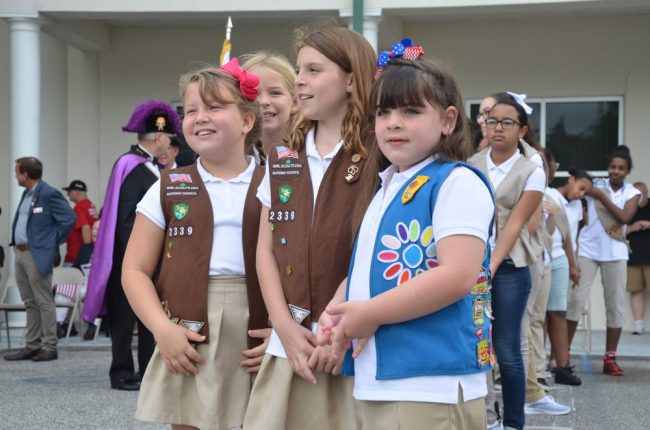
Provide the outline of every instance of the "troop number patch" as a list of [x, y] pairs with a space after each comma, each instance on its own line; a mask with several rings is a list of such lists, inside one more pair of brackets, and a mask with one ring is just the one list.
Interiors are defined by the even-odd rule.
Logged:
[[168, 236], [171, 237], [187, 237], [192, 236], [193, 232], [193, 226], [170, 226], [172, 227], [168, 227]]
[[269, 217], [268, 222], [289, 222], [294, 221], [295, 217], [295, 210], [269, 210]]

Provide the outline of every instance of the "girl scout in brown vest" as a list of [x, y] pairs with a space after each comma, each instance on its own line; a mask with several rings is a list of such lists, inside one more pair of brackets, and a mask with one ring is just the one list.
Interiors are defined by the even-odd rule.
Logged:
[[492, 287], [493, 313], [495, 318], [493, 325], [493, 342], [502, 377], [502, 385], [504, 401], [504, 426], [519, 429], [524, 427], [525, 375], [520, 346], [521, 324], [531, 286], [530, 267], [540, 256], [531, 240], [528, 225], [541, 202], [546, 185], [546, 178], [542, 169], [525, 157], [519, 141], [528, 131], [528, 117], [523, 107], [509, 94], [498, 94], [494, 97], [496, 102], [485, 121], [489, 147], [475, 155], [471, 161], [489, 177], [495, 189], [497, 207], [495, 221], [495, 236], [489, 271], [493, 274]]
[[376, 55], [364, 37], [346, 28], [331, 27], [298, 35], [296, 45], [298, 53], [296, 87], [305, 120], [292, 129], [288, 143], [275, 146], [268, 155], [266, 176], [258, 190], [258, 197], [263, 204], [257, 255], [257, 266], [263, 294], [273, 328], [273, 333], [253, 389], [245, 421], [245, 428], [270, 430], [355, 428], [355, 417], [351, 402], [352, 384], [346, 377], [314, 372], [308, 363], [311, 358], [315, 370], [322, 370], [319, 358], [327, 355], [323, 347], [316, 347], [314, 331], [318, 319], [346, 274], [352, 249], [353, 231], [351, 216], [358, 195], [366, 152], [361, 140]]
[[180, 87], [184, 102], [183, 132], [190, 146], [200, 156], [194, 165], [166, 172], [148, 192], [138, 206], [138, 213], [123, 267], [123, 281], [125, 292], [136, 314], [153, 333], [158, 345], [144, 378], [136, 415], [138, 419], [192, 427], [229, 429], [242, 426], [252, 379], [240, 364], [242, 351], [255, 345], [258, 339], [247, 339], [246, 329], [267, 328], [267, 319], [254, 270], [254, 250], [256, 245], [260, 207], [253, 196], [264, 172], [245, 152], [260, 137], [261, 119], [259, 105], [256, 100], [259, 77], [240, 68], [236, 58], [219, 69], [208, 67], [182, 77]]

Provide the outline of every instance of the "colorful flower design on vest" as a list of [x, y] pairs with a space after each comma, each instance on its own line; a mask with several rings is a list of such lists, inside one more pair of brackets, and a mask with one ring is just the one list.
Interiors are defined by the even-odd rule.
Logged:
[[422, 229], [419, 222], [414, 219], [408, 225], [399, 221], [395, 227], [395, 235], [387, 234], [381, 237], [381, 243], [385, 248], [378, 252], [377, 259], [382, 263], [389, 264], [382, 274], [385, 280], [397, 279], [398, 286], [428, 269], [437, 267], [436, 248], [433, 238], [433, 226], [428, 226]]

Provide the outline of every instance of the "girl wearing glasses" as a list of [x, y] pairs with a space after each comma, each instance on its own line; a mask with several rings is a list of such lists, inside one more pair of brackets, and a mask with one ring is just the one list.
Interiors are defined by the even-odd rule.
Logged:
[[546, 186], [546, 176], [542, 167], [525, 157], [522, 139], [533, 131], [528, 128], [528, 116], [523, 106], [509, 94], [499, 93], [494, 95], [495, 103], [485, 121], [489, 147], [475, 155], [470, 161], [488, 176], [494, 188], [497, 205], [495, 220], [495, 235], [490, 239], [492, 250], [490, 269], [492, 276], [493, 340], [502, 378], [502, 388], [504, 403], [503, 425], [507, 428], [522, 429], [525, 421], [524, 410], [526, 379], [521, 351], [521, 325], [531, 287], [531, 276], [529, 268], [541, 255], [541, 250], [532, 242], [530, 231], [537, 230], [530, 224], [540, 217], [532, 217], [540, 205]]

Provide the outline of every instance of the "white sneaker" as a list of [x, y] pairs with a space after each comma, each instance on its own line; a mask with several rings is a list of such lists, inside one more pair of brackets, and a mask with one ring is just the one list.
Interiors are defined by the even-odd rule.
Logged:
[[524, 409], [525, 414], [534, 415], [540, 414], [549, 415], [564, 415], [570, 413], [572, 409], [568, 406], [557, 403], [552, 396], [548, 395], [537, 401], [525, 404]]
[[634, 329], [632, 334], [638, 335], [643, 334], [644, 330], [644, 320], [636, 320], [634, 323]]
[[486, 430], [503, 430], [504, 428], [502, 422], [499, 420], [498, 420], [491, 424], [489, 424], [487, 425]]

